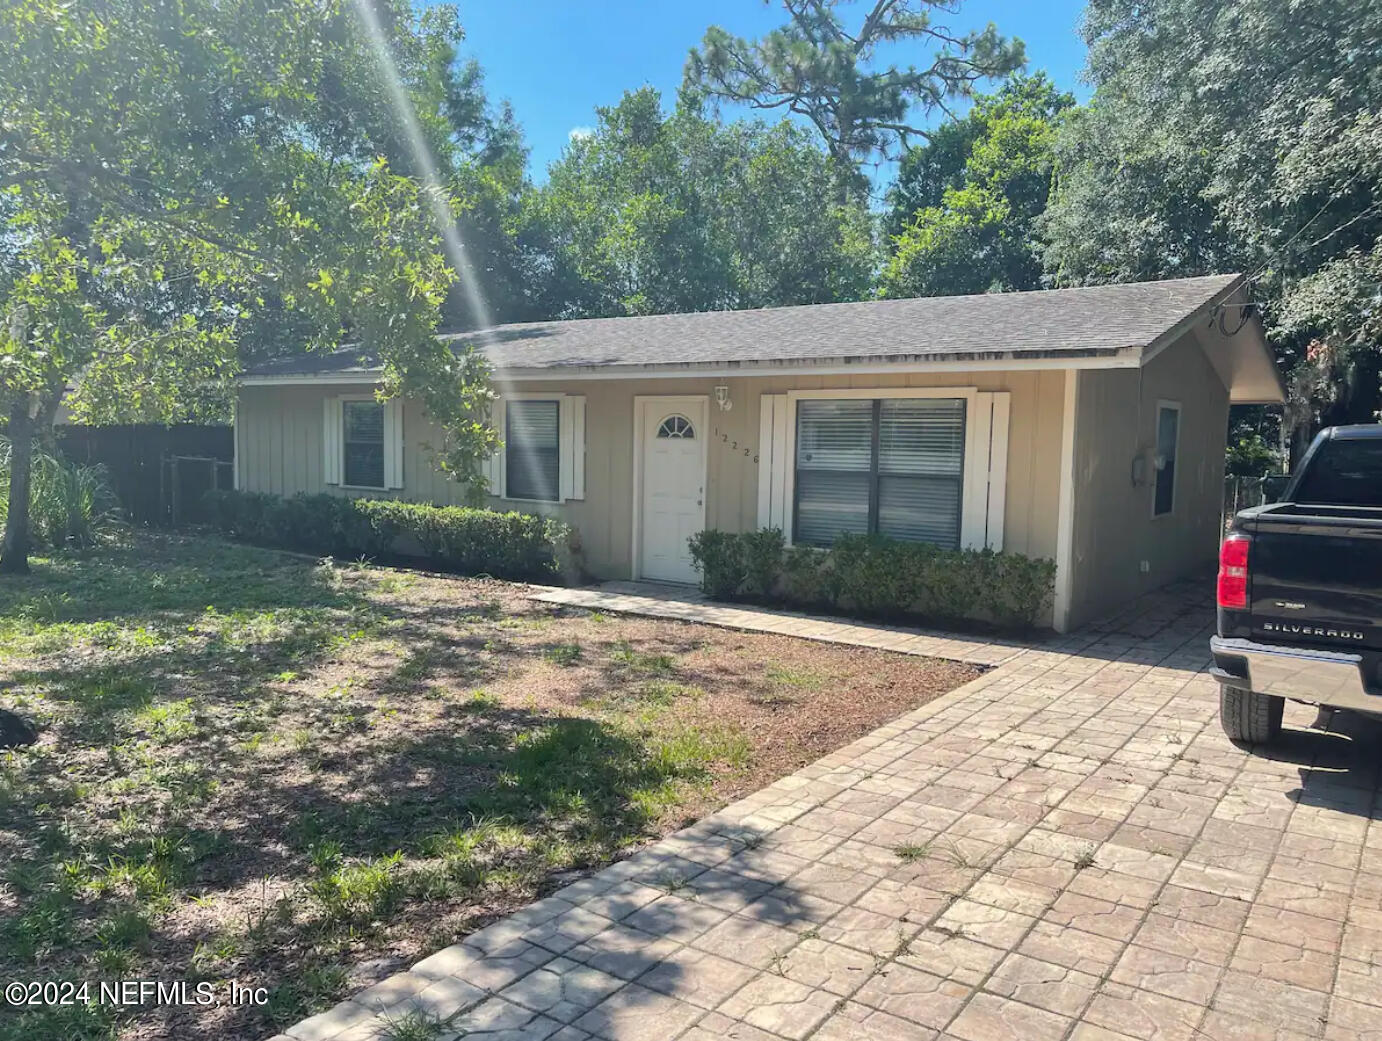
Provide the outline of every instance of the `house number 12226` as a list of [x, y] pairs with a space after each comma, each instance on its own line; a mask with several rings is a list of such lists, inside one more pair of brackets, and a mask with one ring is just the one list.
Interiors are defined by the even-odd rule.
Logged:
[[759, 460], [757, 454], [754, 454], [750, 447], [745, 447], [741, 449], [737, 441], [730, 438], [728, 434], [722, 433], [716, 427], [712, 433], [721, 437], [722, 443], [728, 444], [732, 451], [741, 451], [744, 457], [751, 457], [755, 465]]

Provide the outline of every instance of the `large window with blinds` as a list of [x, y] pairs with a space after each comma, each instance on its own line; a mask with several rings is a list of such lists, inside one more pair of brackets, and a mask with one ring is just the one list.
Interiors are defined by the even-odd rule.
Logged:
[[505, 412], [505, 497], [511, 499], [557, 501], [560, 496], [559, 403], [556, 399], [508, 401]]
[[797, 405], [793, 542], [811, 545], [827, 545], [843, 533], [875, 534], [955, 548], [959, 545], [964, 458], [965, 400], [944, 398], [802, 399]]

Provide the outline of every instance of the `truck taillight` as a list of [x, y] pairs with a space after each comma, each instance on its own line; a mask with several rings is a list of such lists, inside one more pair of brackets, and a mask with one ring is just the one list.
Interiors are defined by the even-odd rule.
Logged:
[[1248, 589], [1250, 536], [1239, 532], [1229, 533], [1221, 545], [1217, 583], [1217, 601], [1219, 608], [1244, 609], [1248, 607]]

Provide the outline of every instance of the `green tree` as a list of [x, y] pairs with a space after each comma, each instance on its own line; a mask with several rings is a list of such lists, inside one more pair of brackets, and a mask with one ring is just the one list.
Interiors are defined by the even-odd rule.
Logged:
[[543, 310], [561, 316], [604, 316], [768, 306], [858, 298], [867, 292], [873, 258], [869, 216], [860, 204], [831, 204], [832, 164], [801, 127], [744, 122], [724, 127], [685, 103], [664, 115], [658, 91], [647, 88], [626, 94], [618, 106], [599, 110], [597, 128], [590, 136], [576, 140], [550, 169], [549, 182], [534, 194], [527, 221], [551, 258]]
[[1370, 418], [1378, 406], [1378, 344], [1382, 339], [1382, 313], [1375, 304], [1382, 271], [1382, 85], [1366, 55], [1375, 53], [1382, 36], [1382, 8], [1368, 0], [1325, 0], [1307, 5], [1261, 0], [1227, 0], [1209, 6], [1196, 0], [1090, 0], [1084, 25], [1094, 97], [1087, 111], [1069, 123], [1058, 147], [1059, 185], [1045, 221], [1047, 266], [1063, 284], [1236, 269], [1251, 271], [1282, 361], [1293, 368], [1293, 421], [1300, 432], [1316, 423]]
[[529, 225], [526, 216], [534, 189], [526, 173], [528, 151], [508, 105], [503, 105], [497, 118], [487, 121], [484, 147], [457, 163], [447, 179], [447, 187], [456, 204], [458, 236], [471, 263], [476, 289], [468, 293], [455, 286], [443, 309], [443, 322], [450, 329], [476, 329], [485, 325], [547, 317], [541, 310], [546, 272], [540, 229]]
[[468, 292], [456, 285], [443, 308], [443, 321], [449, 328], [464, 329], [534, 317], [534, 282], [539, 275], [541, 261], [523, 228], [523, 212], [532, 187], [526, 171], [529, 151], [509, 103], [493, 106], [486, 93], [482, 69], [474, 59], [460, 63], [453, 41], [435, 47], [428, 61], [429, 75], [412, 89], [415, 108], [438, 113], [440, 123], [433, 148], [444, 184], [455, 205], [457, 234], [469, 261], [474, 284]]
[[[388, 165], [372, 137], [395, 128], [371, 37], [350, 4], [304, 0], [226, 5], [212, 0], [107, 0], [99, 5], [13, 0], [0, 13], [0, 111], [6, 113], [0, 155], [7, 247], [0, 272], [0, 395], [14, 449], [1, 569], [27, 568], [29, 446], [67, 387], [78, 418], [133, 405], [144, 415], [175, 414], [193, 393], [227, 385], [238, 369], [240, 344], [263, 329], [260, 316], [269, 311], [292, 316], [300, 347], [331, 348], [349, 339], [376, 353], [384, 364], [384, 394], [414, 393], [447, 428], [450, 442], [439, 463], [470, 487], [482, 482], [476, 461], [495, 437], [482, 420], [490, 396], [483, 361], [473, 353], [452, 354], [434, 335], [438, 312], [453, 278], [432, 220], [430, 191]], [[454, 10], [435, 7], [417, 18], [402, 1], [374, 6], [405, 85], [459, 36]], [[448, 136], [444, 117], [422, 109], [419, 122], [434, 140]]]
[[906, 150], [899, 161], [897, 178], [886, 192], [881, 227], [885, 240], [889, 242], [901, 235], [918, 211], [941, 206], [946, 191], [963, 186], [965, 168], [975, 141], [983, 126], [972, 110], [965, 118], [944, 123], [933, 130], [929, 139], [924, 145]]
[[1035, 224], [1046, 208], [1051, 182], [1054, 143], [1061, 114], [1075, 104], [1072, 95], [1058, 91], [1044, 74], [1014, 77], [996, 94], [980, 99], [964, 120], [946, 127], [935, 143], [908, 154], [900, 170], [899, 179], [889, 195], [891, 206], [884, 226], [898, 229], [891, 238], [893, 250], [879, 280], [883, 295], [900, 297], [1040, 289], [1043, 259], [1035, 236]]
[[719, 174], [704, 185], [713, 213], [712, 237], [729, 251], [733, 293], [732, 306], [743, 308], [855, 300], [867, 297], [875, 263], [872, 218], [863, 204], [832, 202], [829, 191], [834, 179], [834, 164], [804, 129], [785, 121], [770, 126], [759, 122], [735, 122], [719, 130]]
[[[857, 0], [781, 0], [790, 20], [757, 41], [735, 37], [719, 26], [710, 26], [699, 49], [692, 49], [685, 70], [686, 91], [763, 110], [785, 110], [805, 118], [815, 127], [836, 165], [838, 201], [851, 192], [861, 194], [866, 184], [858, 165], [874, 157], [892, 158], [914, 138], [929, 138], [926, 122], [937, 112], [949, 115], [953, 104], [970, 97], [976, 83], [1013, 72], [1024, 64], [1023, 44], [1000, 36], [992, 23], [982, 30], [958, 33], [934, 21], [935, 14], [958, 14], [960, 0], [871, 0], [856, 28], [848, 29], [839, 10]], [[888, 62], [880, 52], [890, 50], [926, 55], [920, 65]]]

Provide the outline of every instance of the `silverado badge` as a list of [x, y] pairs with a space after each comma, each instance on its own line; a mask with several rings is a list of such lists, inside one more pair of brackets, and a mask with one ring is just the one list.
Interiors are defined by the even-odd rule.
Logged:
[[1260, 624], [1264, 631], [1282, 634], [1362, 641], [1367, 638], [1364, 632], [1298, 623], [1284, 623], [1265, 621]]

